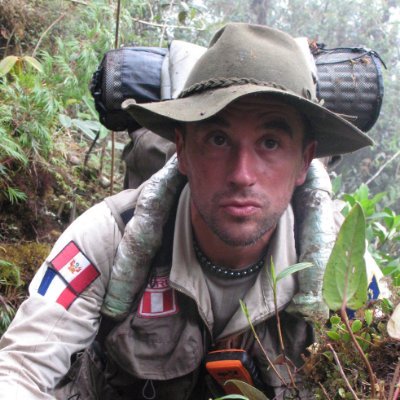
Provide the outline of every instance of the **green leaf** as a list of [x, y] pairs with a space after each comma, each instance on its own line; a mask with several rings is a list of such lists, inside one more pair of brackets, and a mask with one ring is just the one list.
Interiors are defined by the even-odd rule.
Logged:
[[[89, 110], [91, 114], [93, 119], [95, 120], [98, 118], [98, 114], [95, 108], [94, 102], [93, 98], [90, 98], [86, 95], [85, 94], [82, 98], [83, 101]], [[70, 100], [72, 100], [71, 98]]]
[[363, 211], [360, 205], [356, 203], [344, 221], [328, 261], [325, 272], [323, 282], [323, 296], [326, 303], [331, 310], [336, 311], [340, 310], [343, 304], [352, 309], [356, 310], [363, 306], [367, 300], [367, 290], [368, 284], [364, 257], [365, 249], [365, 219]]
[[347, 202], [353, 207], [356, 202], [355, 197], [349, 194], [344, 194], [343, 196], [343, 200]]
[[327, 335], [330, 339], [335, 340], [335, 341], [340, 340], [340, 336], [337, 332], [333, 331], [327, 331]]
[[243, 313], [248, 321], [250, 321], [250, 317], [249, 312], [247, 306], [243, 301], [244, 300], [239, 299], [239, 302]]
[[238, 380], [229, 380], [225, 382], [225, 385], [230, 384], [234, 384], [241, 392], [245, 397], [246, 398], [253, 400], [268, 400], [268, 399], [261, 391], [250, 385], [242, 381]]
[[272, 258], [271, 256], [270, 269], [271, 277], [274, 287], [276, 287], [276, 281], [277, 283], [276, 275], [275, 266]]
[[27, 197], [26, 193], [23, 192], [17, 188], [9, 186], [5, 189], [5, 190], [4, 194], [12, 204], [18, 204], [19, 202], [23, 202], [27, 200], [28, 197]]
[[178, 16], [178, 20], [180, 24], [185, 24], [186, 18], [188, 14], [187, 11], [182, 11], [180, 12], [179, 12]]
[[0, 63], [0, 76], [6, 75], [14, 66], [18, 60], [20, 58], [16, 56], [8, 56], [1, 60]]
[[371, 341], [371, 335], [367, 332], [365, 332], [361, 334], [361, 337], [357, 337], [356, 339], [363, 351], [367, 351], [370, 345]]
[[364, 314], [365, 321], [368, 326], [370, 326], [373, 320], [373, 311], [368, 309], [368, 310], [365, 311], [365, 316]]
[[392, 275], [400, 272], [400, 265], [388, 265], [390, 266], [382, 267], [382, 271], [385, 276]]
[[26, 62], [40, 72], [43, 73], [43, 68], [39, 61], [36, 59], [30, 56], [25, 56], [22, 58], [24, 62]]
[[20, 275], [20, 269], [14, 264], [5, 260], [1, 259], [0, 260], [0, 284], [6, 286], [11, 286], [18, 287], [22, 285], [22, 283]]
[[333, 193], [337, 195], [341, 189], [342, 185], [342, 175], [339, 175], [335, 177], [332, 182], [332, 189]]
[[309, 268], [313, 266], [313, 264], [309, 262], [302, 262], [304, 263], [300, 263], [294, 264], [282, 271], [276, 276], [276, 280], [277, 282], [282, 279], [286, 277], [304, 269]]
[[349, 333], [347, 331], [341, 335], [341, 339], [345, 342], [347, 343], [351, 341], [351, 337]]
[[341, 322], [341, 318], [337, 315], [333, 315], [332, 317], [331, 315], [330, 322], [332, 325], [336, 325], [340, 323]]
[[394, 306], [392, 302], [389, 299], [385, 298], [383, 298], [381, 303], [382, 309], [385, 314], [389, 314], [394, 310]]
[[63, 126], [64, 127], [68, 129], [69, 128], [72, 126], [72, 119], [67, 115], [63, 114], [59, 114], [59, 120], [60, 122]]
[[94, 124], [93, 125], [93, 121], [86, 121], [78, 119], [73, 119], [72, 122], [74, 126], [75, 126], [83, 132], [90, 140], [94, 140], [96, 135], [95, 134], [93, 130], [98, 130], [98, 126]]
[[324, 352], [321, 354], [331, 362], [335, 361], [334, 360], [334, 359], [333, 355], [331, 351], [328, 351]]
[[[123, 143], [118, 142], [114, 142], [114, 148], [122, 152], [125, 147], [125, 144]], [[111, 141], [107, 141], [107, 149], [110, 150], [112, 149], [112, 141], [110, 140]], [[100, 137], [101, 139], [101, 134]]]
[[359, 320], [355, 320], [352, 322], [351, 329], [353, 333], [356, 333], [361, 330], [362, 326], [362, 322]]
[[368, 200], [369, 194], [369, 188], [367, 184], [362, 183], [356, 192], [357, 196], [358, 194], [358, 198], [360, 201], [364, 200]]

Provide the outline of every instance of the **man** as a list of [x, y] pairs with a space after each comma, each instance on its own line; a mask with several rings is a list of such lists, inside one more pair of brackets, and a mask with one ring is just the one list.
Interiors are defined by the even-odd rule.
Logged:
[[[372, 143], [362, 132], [339, 116], [323, 108], [315, 98], [315, 82], [302, 51], [289, 35], [266, 27], [243, 24], [229, 24], [215, 35], [208, 50], [197, 62], [179, 99], [164, 102], [140, 105], [128, 100], [124, 106], [141, 125], [171, 140], [176, 139], [179, 170], [189, 182], [178, 194], [179, 199], [168, 212], [161, 243], [152, 261], [148, 279], [136, 279], [147, 267], [141, 260], [146, 258], [150, 227], [161, 232], [161, 225], [150, 226], [151, 214], [139, 209], [139, 201], [149, 201], [157, 214], [167, 200], [164, 194], [146, 197], [151, 180], [134, 191], [126, 191], [90, 209], [73, 223], [60, 238], [30, 285], [30, 297], [22, 306], [1, 342], [0, 363], [0, 399], [50, 399], [57, 385], [57, 398], [102, 399], [184, 399], [209, 398], [221, 389], [204, 370], [204, 361], [211, 350], [243, 349], [258, 371], [260, 386], [267, 395], [284, 397], [297, 382], [292, 366], [301, 366], [301, 355], [312, 340], [312, 330], [304, 320], [284, 310], [298, 290], [296, 277], [290, 276], [280, 281], [278, 287], [278, 305], [288, 365], [271, 366], [257, 344], [239, 304], [239, 298], [244, 300], [258, 336], [271, 361], [276, 361], [281, 353], [269, 273], [271, 258], [279, 272], [297, 261], [294, 220], [290, 203], [294, 189], [303, 184], [312, 158], [353, 151]], [[93, 346], [78, 357], [73, 355], [92, 345], [99, 327], [101, 307], [107, 315], [119, 316], [108, 300], [111, 294], [123, 298], [128, 307], [118, 314], [124, 318], [99, 335], [100, 346]], [[133, 207], [136, 212], [123, 232], [123, 221]], [[129, 230], [133, 226], [141, 232], [134, 241]], [[127, 295], [132, 286], [144, 289]], [[76, 361], [67, 376], [71, 357]]]

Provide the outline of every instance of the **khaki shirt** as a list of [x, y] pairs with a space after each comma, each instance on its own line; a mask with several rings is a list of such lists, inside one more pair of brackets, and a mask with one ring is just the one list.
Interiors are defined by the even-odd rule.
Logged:
[[[233, 337], [242, 336], [239, 346], [245, 348], [262, 366], [265, 362], [262, 353], [255, 343], [247, 320], [240, 307], [238, 298], [235, 312], [218, 337], [213, 337], [213, 327], [215, 318], [211, 304], [211, 298], [205, 275], [194, 254], [192, 232], [190, 218], [190, 193], [187, 186], [181, 194], [175, 223], [173, 246], [172, 265], [166, 269], [169, 273], [169, 286], [176, 291], [173, 297], [177, 297], [178, 312], [164, 313], [156, 318], [143, 314], [141, 305], [119, 326], [113, 330], [107, 339], [108, 354], [113, 361], [134, 377], [142, 379], [169, 380], [182, 377], [198, 370], [209, 348], [224, 342]], [[259, 272], [254, 284], [242, 299], [247, 305], [251, 319], [268, 350], [272, 359], [276, 358], [280, 351], [275, 322], [269, 318], [275, 314], [272, 287], [267, 267]], [[282, 216], [268, 247], [267, 260], [273, 259], [278, 273], [296, 261], [294, 234], [294, 220], [292, 211], [290, 206]], [[301, 364], [301, 354], [311, 339], [310, 332], [304, 320], [293, 317], [285, 319], [291, 331], [285, 333], [288, 354], [296, 365]], [[280, 311], [289, 303], [296, 291], [296, 280], [292, 275], [278, 282], [278, 298], [277, 306]], [[275, 376], [265, 368], [263, 380], [273, 386], [281, 386]], [[204, 345], [205, 337], [202, 324], [206, 327], [210, 345]], [[162, 265], [157, 267], [159, 280], [163, 276]], [[202, 323], [197, 322], [199, 313]], [[119, 379], [114, 384], [121, 384]], [[213, 296], [222, 295], [217, 292]]]
[[[30, 296], [21, 306], [11, 325], [0, 341], [0, 400], [26, 400], [53, 399], [53, 389], [70, 368], [71, 355], [89, 346], [95, 338], [99, 326], [100, 310], [109, 280], [115, 254], [122, 236], [118, 219], [105, 201], [90, 209], [81, 216], [64, 232], [35, 276], [29, 288]], [[169, 277], [170, 285], [184, 299], [192, 299], [200, 316], [208, 330], [213, 342], [249, 331], [247, 321], [239, 307], [217, 339], [212, 337], [214, 320], [209, 293], [202, 270], [194, 256], [190, 221], [189, 202], [190, 193], [186, 187], [181, 196], [175, 226], [172, 266]], [[38, 290], [50, 263], [72, 240], [98, 270], [100, 274], [72, 304], [67, 310], [51, 298], [39, 294]], [[267, 269], [263, 269], [259, 274], [254, 286], [246, 295], [244, 299], [262, 342], [270, 345], [271, 359], [279, 354], [278, 341], [272, 330], [276, 325], [270, 317], [274, 314], [273, 297]], [[197, 344], [202, 336], [198, 334], [192, 344], [193, 348], [201, 347], [193, 353], [192, 361], [178, 369], [176, 359], [168, 360], [168, 351], [164, 355], [155, 353], [152, 342], [143, 342], [140, 350], [148, 360], [148, 354], [153, 354], [147, 365], [151, 365], [151, 360], [157, 361], [158, 369], [151, 377], [152, 369], [148, 368], [148, 374], [138, 370], [135, 376], [147, 379], [170, 379], [189, 372], [198, 366], [206, 350]], [[278, 272], [296, 262], [293, 226], [293, 216], [290, 206], [282, 217], [270, 244], [268, 258], [272, 256]], [[288, 351], [290, 357], [299, 360], [307, 334], [304, 322], [286, 318], [288, 328], [284, 333], [288, 343], [292, 344]], [[278, 309], [284, 308], [296, 292], [296, 281], [292, 275], [278, 282]], [[140, 189], [121, 192], [117, 197], [122, 205], [134, 206]], [[191, 338], [198, 327], [192, 312], [186, 337]], [[274, 387], [278, 384], [267, 372], [263, 379]], [[167, 320], [161, 320], [155, 321], [157, 329]], [[259, 363], [262, 367], [266, 362], [259, 358]], [[167, 367], [175, 364], [175, 369]], [[184, 323], [185, 330], [189, 324]]]

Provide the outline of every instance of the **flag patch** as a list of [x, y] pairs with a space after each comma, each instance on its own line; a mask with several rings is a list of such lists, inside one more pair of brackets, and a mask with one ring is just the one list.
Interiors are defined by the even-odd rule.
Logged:
[[68, 309], [73, 302], [100, 274], [96, 267], [90, 261], [80, 250], [72, 240], [64, 248], [51, 262], [43, 278], [38, 290], [38, 293]]
[[165, 277], [155, 277], [150, 286], [150, 282], [146, 288], [138, 308], [138, 316], [145, 318], [155, 318], [168, 316], [176, 314], [179, 310], [176, 299], [176, 291], [169, 286], [169, 279], [166, 275]]

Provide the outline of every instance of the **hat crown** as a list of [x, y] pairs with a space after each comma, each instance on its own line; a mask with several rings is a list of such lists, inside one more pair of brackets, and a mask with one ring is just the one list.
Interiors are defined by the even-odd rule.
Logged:
[[202, 82], [220, 80], [245, 79], [259, 82], [263, 84], [269, 83], [280, 86], [302, 97], [312, 100], [316, 100], [316, 85], [313, 78], [312, 73], [306, 58], [297, 42], [289, 35], [281, 31], [264, 26], [239, 23], [230, 23], [216, 33], [211, 41], [208, 49], [194, 66], [185, 84], [184, 92], [190, 92], [192, 88]]

